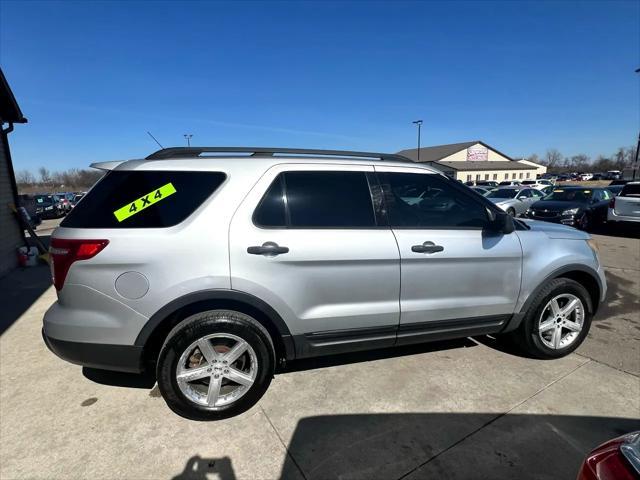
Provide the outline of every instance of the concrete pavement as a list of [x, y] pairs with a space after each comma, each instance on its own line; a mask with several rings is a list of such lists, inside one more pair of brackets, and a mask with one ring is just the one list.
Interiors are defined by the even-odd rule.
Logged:
[[[133, 377], [92, 374], [93, 381], [84, 376], [81, 367], [65, 363], [48, 352], [40, 337], [41, 317], [56, 296], [50, 287], [23, 312], [15, 309], [9, 326], [0, 339], [0, 478], [193, 479], [351, 478], [356, 479], [499, 478], [574, 479], [582, 457], [601, 441], [640, 428], [640, 324], [638, 304], [640, 265], [640, 240], [597, 236], [610, 284], [610, 295], [583, 346], [574, 354], [556, 361], [529, 360], [503, 351], [489, 339], [462, 340], [297, 362], [275, 378], [267, 394], [254, 408], [237, 418], [211, 423], [190, 422], [171, 413], [150, 381]], [[41, 267], [35, 270], [18, 271], [0, 280], [2, 315], [6, 315], [8, 302], [19, 303], [6, 293], [33, 284], [25, 275], [45, 278], [48, 269]]]

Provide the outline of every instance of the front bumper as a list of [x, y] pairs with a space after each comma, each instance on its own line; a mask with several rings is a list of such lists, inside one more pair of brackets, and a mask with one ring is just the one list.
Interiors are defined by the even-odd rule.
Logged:
[[529, 219], [542, 221], [549, 222], [571, 226], [578, 226], [578, 221], [575, 215], [564, 215], [552, 213], [546, 214], [542, 214], [532, 212], [524, 213], [524, 217]]
[[51, 352], [52, 352], [60, 358], [71, 363], [93, 368], [134, 373], [141, 373], [143, 370], [142, 353], [142, 347], [134, 346], [101, 344], [78, 342], [73, 342], [55, 339], [46, 335], [43, 328], [42, 335], [45, 343]]

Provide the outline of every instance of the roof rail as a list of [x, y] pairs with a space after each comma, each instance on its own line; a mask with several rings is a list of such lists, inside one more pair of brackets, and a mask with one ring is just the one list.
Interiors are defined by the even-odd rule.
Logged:
[[411, 162], [411, 160], [401, 155], [395, 154], [334, 150], [308, 149], [286, 148], [252, 147], [172, 147], [159, 150], [146, 157], [147, 160], [165, 159], [191, 157], [198, 157], [205, 153], [248, 153], [252, 156], [273, 156], [277, 154], [296, 155], [307, 155], [330, 156], [365, 158], [372, 158], [382, 160], [386, 160], [407, 162]]

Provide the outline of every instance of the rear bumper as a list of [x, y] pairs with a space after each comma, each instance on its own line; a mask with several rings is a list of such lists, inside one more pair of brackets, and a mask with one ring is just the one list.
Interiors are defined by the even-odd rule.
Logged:
[[93, 368], [134, 373], [139, 373], [143, 371], [142, 354], [142, 347], [136, 346], [102, 344], [78, 342], [73, 342], [55, 339], [46, 335], [43, 328], [42, 333], [44, 341], [48, 348], [56, 355], [63, 360], [76, 364]]
[[621, 222], [633, 224], [640, 224], [640, 216], [620, 215], [616, 214], [614, 209], [608, 209], [607, 221], [612, 222]]

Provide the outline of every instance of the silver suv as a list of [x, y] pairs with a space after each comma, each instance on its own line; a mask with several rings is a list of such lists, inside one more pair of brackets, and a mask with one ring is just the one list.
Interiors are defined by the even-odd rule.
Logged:
[[253, 406], [267, 389], [275, 370], [287, 361], [308, 357], [484, 334], [502, 335], [519, 345], [526, 354], [541, 358], [560, 358], [577, 348], [587, 335], [594, 314], [605, 295], [606, 283], [595, 245], [588, 234], [565, 226], [512, 218], [494, 204], [434, 170], [395, 155], [355, 152], [254, 148], [168, 148], [142, 159], [93, 165], [108, 171], [53, 233], [50, 252], [58, 299], [45, 314], [43, 333], [46, 344], [58, 357], [89, 367], [132, 372], [154, 371], [162, 394], [171, 410], [190, 419], [213, 420], [235, 415]]

